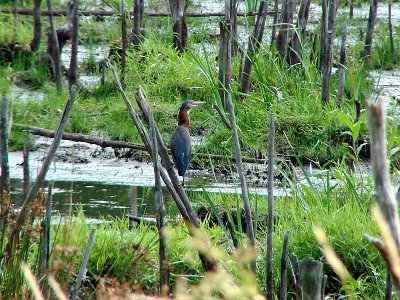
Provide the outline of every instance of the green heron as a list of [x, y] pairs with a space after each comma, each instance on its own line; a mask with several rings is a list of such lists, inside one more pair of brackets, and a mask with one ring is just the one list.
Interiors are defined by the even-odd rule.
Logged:
[[183, 178], [182, 186], [184, 186], [184, 175], [188, 167], [190, 161], [191, 149], [191, 144], [189, 132], [190, 127], [189, 114], [190, 110], [194, 107], [206, 103], [201, 101], [185, 100], [187, 101], [183, 102], [179, 110], [178, 121], [178, 125], [174, 131], [171, 138], [171, 150], [174, 163], [178, 171], [179, 176], [182, 176]]

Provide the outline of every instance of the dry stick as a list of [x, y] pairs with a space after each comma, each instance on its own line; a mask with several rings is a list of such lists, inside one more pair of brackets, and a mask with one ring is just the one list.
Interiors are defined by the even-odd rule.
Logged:
[[70, 97], [66, 104], [58, 127], [57, 132], [49, 149], [48, 155], [43, 163], [38, 175], [35, 181], [31, 186], [22, 206], [19, 214], [17, 222], [8, 242], [7, 247], [8, 258], [11, 253], [10, 252], [14, 246], [14, 242], [16, 242], [20, 231], [22, 226], [25, 222], [27, 215], [26, 211], [27, 207], [34, 199], [40, 186], [43, 184], [45, 177], [61, 140], [62, 135], [68, 122], [73, 105], [76, 95], [76, 86], [71, 86], [71, 92]]
[[[187, 227], [190, 235], [194, 235], [193, 227], [200, 228], [199, 222], [196, 215], [186, 194], [180, 182], [176, 172], [174, 168], [174, 164], [168, 154], [168, 150], [165, 145], [163, 141], [160, 133], [157, 127], [155, 127], [155, 130], [157, 137], [159, 152], [161, 159], [161, 163], [168, 173], [169, 178], [168, 182], [172, 182], [174, 191], [178, 196], [175, 200], [179, 199], [179, 205], [183, 204], [186, 213], [188, 218], [185, 224]], [[147, 123], [150, 124], [150, 115], [151, 109], [147, 103], [140, 86], [135, 89], [134, 95], [138, 105], [144, 116]], [[209, 260], [204, 254], [199, 252], [199, 257], [201, 261], [203, 268], [207, 271], [215, 271], [216, 266], [214, 262]], [[160, 169], [163, 171], [165, 169]]]
[[226, 118], [225, 114], [223, 112], [219, 107], [218, 105], [213, 105], [213, 106], [216, 110], [220, 116], [223, 122], [227, 127], [230, 131], [231, 130], [231, 126], [229, 122]]
[[9, 129], [8, 124], [8, 120], [9, 100], [7, 95], [2, 97], [1, 110], [1, 143], [0, 147], [1, 155], [1, 171], [0, 194], [3, 194], [3, 191], [9, 192], [10, 190], [9, 162], [8, 157], [8, 142], [9, 138], [8, 129]]
[[279, 291], [279, 300], [286, 300], [287, 298], [287, 272], [288, 258], [288, 254], [289, 238], [290, 232], [286, 231], [284, 238], [283, 249], [282, 248], [281, 268], [281, 283]]
[[78, 41], [79, 19], [79, 14], [78, 10], [79, 0], [73, 0], [73, 17], [72, 21], [73, 27], [72, 31], [71, 52], [71, 59], [69, 68], [68, 73], [69, 85], [70, 89], [73, 85], [77, 85], [78, 69], [77, 61], [78, 47]]
[[273, 181], [274, 159], [274, 141], [275, 131], [274, 120], [272, 112], [270, 112], [269, 117], [269, 130], [268, 153], [268, 204], [267, 243], [267, 254], [266, 261], [267, 259], [266, 272], [267, 298], [269, 300], [274, 299], [273, 280], [272, 252], [273, 250], [274, 212], [274, 202]]
[[321, 19], [320, 38], [320, 53], [319, 68], [321, 71], [325, 56], [325, 42], [326, 36], [328, 29], [328, 1], [330, 0], [322, 0], [322, 15]]
[[125, 4], [124, 0], [121, 0], [121, 33], [122, 37], [121, 66], [121, 83], [124, 88], [125, 88], [125, 83], [126, 63], [126, 52], [128, 45], [127, 30], [126, 17], [126, 13]]
[[261, 1], [259, 6], [258, 15], [254, 28], [252, 35], [249, 39], [248, 46], [242, 73], [241, 74], [241, 91], [246, 94], [249, 92], [250, 86], [250, 76], [252, 69], [252, 64], [251, 59], [258, 50], [261, 44], [264, 30], [265, 26], [267, 11], [268, 7], [265, 1]]
[[221, 101], [224, 107], [226, 107], [226, 93], [231, 89], [232, 71], [232, 35], [231, 37], [232, 25], [230, 19], [226, 19], [220, 22], [220, 35], [221, 39], [220, 44], [220, 49], [218, 57], [219, 61], [219, 93]]
[[354, 4], [354, 0], [350, 0], [350, 4], [349, 17], [351, 20], [353, 17]]
[[323, 103], [328, 103], [330, 100], [330, 82], [332, 66], [333, 52], [333, 44], [334, 38], [333, 34], [337, 8], [338, 0], [329, 0], [329, 12], [323, 23], [327, 23], [326, 32], [324, 28], [325, 35], [324, 40], [324, 55], [322, 58], [322, 65], [321, 69], [322, 85], [321, 99]]
[[391, 50], [393, 61], [394, 64], [397, 65], [397, 60], [395, 48], [394, 43], [393, 31], [392, 16], [392, 4], [389, 0], [388, 7], [388, 11], [389, 25], [388, 23], [389, 29], [389, 34], [390, 38]]
[[367, 66], [370, 64], [372, 49], [373, 39], [374, 34], [377, 15], [378, 5], [378, 0], [370, 0], [370, 8], [368, 21], [366, 37], [365, 41], [363, 57], [365, 62]]
[[[131, 105], [125, 93], [119, 80], [115, 70], [109, 60], [108, 65], [112, 72], [118, 88], [121, 94], [127, 108], [130, 116], [134, 123], [136, 128], [137, 128], [138, 132], [141, 137], [147, 151], [151, 154], [151, 144], [150, 139], [139, 117]], [[182, 216], [185, 221], [192, 222], [191, 218], [186, 210], [186, 208], [171, 182], [168, 175], [164, 169], [160, 168], [161, 176], [168, 189], [172, 196]], [[158, 140], [159, 151], [160, 153], [160, 143]], [[157, 138], [159, 138], [157, 132]], [[168, 158], [168, 152], [167, 155]]]
[[[119, 11], [115, 11], [93, 10], [82, 10], [78, 13], [83, 16], [110, 16], [119, 15], [122, 13]], [[188, 12], [184, 14], [188, 17], [225, 17], [225, 12]], [[168, 17], [172, 14], [169, 12], [163, 12], [149, 11], [147, 12], [143, 12], [143, 16], [144, 15], [151, 17]], [[18, 8], [18, 15], [33, 15], [33, 8]], [[58, 16], [67, 15], [67, 10], [61, 9], [53, 10], [53, 15]], [[238, 12], [237, 15], [247, 17], [252, 16], [256, 16], [258, 12]], [[13, 12], [12, 9], [4, 8], [0, 10], [0, 11], [5, 14]], [[41, 15], [49, 15], [49, 10], [41, 10]], [[273, 12], [270, 12], [269, 15], [273, 15]]]
[[51, 0], [47, 0], [48, 12], [51, 29], [51, 35], [53, 47], [53, 53], [52, 53], [54, 60], [54, 66], [55, 68], [54, 73], [56, 81], [57, 91], [62, 91], [61, 72], [60, 51], [58, 39], [53, 17]]
[[[112, 148], [126, 148], [144, 151], [147, 151], [146, 145], [133, 143], [123, 141], [107, 140], [90, 136], [88, 135], [72, 133], [64, 133], [61, 139], [93, 144], [101, 146], [103, 148], [111, 147]], [[48, 137], [54, 137], [57, 131], [42, 128], [38, 127], [15, 123], [13, 127], [28, 131], [36, 135]], [[234, 161], [234, 157], [214, 154], [196, 153], [191, 153], [197, 157], [209, 159], [210, 158], [219, 160], [220, 159], [228, 159]], [[267, 161], [264, 159], [252, 158], [248, 157], [242, 157], [243, 162], [264, 164]]]
[[90, 230], [90, 233], [88, 241], [89, 242], [87, 242], [84, 254], [80, 267], [77, 279], [75, 283], [73, 292], [71, 298], [73, 300], [77, 299], [78, 298], [78, 294], [83, 278], [86, 273], [86, 267], [89, 257], [92, 244], [96, 230], [94, 228]]
[[291, 33], [291, 27], [293, 23], [294, 1], [292, 0], [284, 0], [282, 5], [281, 22], [280, 20], [279, 32], [277, 38], [276, 47], [278, 52], [282, 58], [286, 57], [288, 51]]
[[166, 214], [162, 193], [159, 163], [158, 158], [158, 151], [157, 138], [155, 130], [154, 118], [151, 111], [150, 114], [150, 130], [152, 147], [151, 152], [153, 162], [155, 179], [155, 204], [157, 215], [156, 215], [158, 234], [159, 232], [159, 260], [160, 282], [160, 287], [161, 295], [165, 296], [169, 294], [169, 271], [167, 255], [166, 240], [164, 234], [164, 230], [166, 226]]
[[13, 17], [14, 15], [13, 24], [13, 31], [14, 37], [16, 40], [16, 36], [18, 31], [18, 1], [20, 0], [13, 0]]
[[397, 202], [396, 202], [393, 189], [390, 181], [388, 160], [387, 155], [387, 147], [385, 123], [385, 111], [382, 98], [376, 103], [367, 102], [367, 114], [370, 131], [371, 141], [371, 155], [372, 167], [375, 189], [378, 204], [391, 230], [392, 235], [399, 251], [400, 248], [400, 228], [398, 216]]
[[40, 11], [41, 0], [34, 0], [34, 7], [33, 9], [34, 21], [33, 38], [30, 44], [31, 51], [36, 51], [39, 49], [41, 36], [41, 9]]
[[254, 230], [251, 210], [247, 186], [244, 175], [243, 170], [240, 146], [236, 123], [234, 107], [231, 97], [230, 93], [228, 93], [227, 102], [227, 107], [230, 117], [230, 122], [232, 130], [231, 129], [235, 153], [235, 159], [237, 167], [241, 185], [242, 197], [244, 205], [245, 213], [246, 217], [247, 233], [248, 238], [251, 246], [255, 246]]
[[347, 23], [345, 23], [342, 30], [342, 38], [341, 45], [340, 58], [340, 62], [338, 70], [339, 75], [338, 76], [338, 89], [336, 99], [336, 103], [339, 108], [341, 106], [344, 90], [345, 83], [346, 65], [347, 64], [346, 57], [346, 51], [347, 29]]

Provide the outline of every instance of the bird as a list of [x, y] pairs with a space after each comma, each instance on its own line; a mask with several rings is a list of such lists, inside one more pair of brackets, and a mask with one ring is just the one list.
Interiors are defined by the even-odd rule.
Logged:
[[183, 178], [182, 186], [184, 186], [184, 176], [187, 169], [189, 165], [191, 152], [190, 129], [190, 125], [189, 114], [191, 109], [195, 107], [206, 103], [202, 101], [187, 100], [184, 101], [179, 109], [178, 120], [178, 125], [175, 129], [171, 137], [171, 142], [170, 146], [173, 160], [175, 166], [178, 171], [179, 176], [182, 176]]

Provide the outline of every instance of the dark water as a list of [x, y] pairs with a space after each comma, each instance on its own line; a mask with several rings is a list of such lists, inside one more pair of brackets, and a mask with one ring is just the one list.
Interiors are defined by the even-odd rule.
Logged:
[[[119, 185], [112, 185], [90, 182], [76, 182], [57, 181], [53, 183], [53, 212], [63, 215], [67, 215], [71, 212], [75, 212], [81, 206], [87, 218], [113, 217], [119, 217], [128, 214], [138, 216], [154, 216], [155, 212], [154, 191], [154, 187], [133, 186]], [[18, 206], [22, 204], [22, 180], [16, 179], [11, 179], [11, 186], [13, 187], [12, 194], [12, 198]], [[178, 212], [167, 189], [163, 187], [163, 195], [166, 206], [168, 216], [176, 216]]]

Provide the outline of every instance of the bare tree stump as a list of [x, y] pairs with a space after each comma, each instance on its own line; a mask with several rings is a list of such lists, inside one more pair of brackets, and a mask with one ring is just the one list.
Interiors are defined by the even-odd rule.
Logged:
[[71, 59], [68, 74], [69, 87], [71, 88], [75, 84], [77, 87], [78, 69], [77, 59], [78, 45], [78, 41], [79, 19], [79, 13], [78, 8], [79, 4], [79, 0], [73, 0], [73, 7], [72, 30], [72, 34], [71, 55]]
[[241, 77], [241, 86], [242, 84], [241, 90], [244, 94], [248, 94], [250, 87], [250, 76], [252, 68], [252, 56], [257, 52], [260, 47], [262, 41], [265, 25], [267, 13], [268, 9], [266, 1], [261, 1], [259, 6], [258, 15], [252, 36], [249, 39], [248, 47], [246, 56]]
[[134, 46], [138, 46], [142, 37], [144, 34], [144, 0], [134, 0], [133, 7], [133, 16], [134, 22], [132, 32], [132, 42]]
[[287, 58], [290, 65], [295, 65], [300, 63], [300, 59], [301, 55], [300, 51], [304, 51], [300, 48], [300, 44], [304, 42], [309, 13], [310, 8], [311, 0], [302, 0], [299, 9], [296, 28], [296, 33], [295, 31], [293, 37], [290, 41], [289, 45]]
[[173, 20], [173, 44], [176, 49], [180, 52], [182, 52], [186, 49], [187, 45], [187, 25], [185, 20], [186, 6], [185, 0], [169, 0], [171, 12]]
[[300, 274], [302, 286], [303, 298], [311, 300], [319, 300], [324, 299], [323, 294], [321, 294], [322, 290], [323, 276], [324, 278], [323, 269], [323, 263], [315, 260], [309, 257], [304, 257], [300, 262]]
[[41, 9], [40, 11], [41, 0], [34, 0], [34, 7], [33, 11], [34, 17], [34, 25], [33, 38], [30, 44], [31, 51], [36, 52], [39, 48], [41, 37]]
[[377, 15], [378, 5], [378, 0], [370, 0], [370, 8], [368, 22], [366, 37], [365, 41], [363, 57], [365, 62], [367, 66], [370, 64], [372, 49], [373, 39], [374, 34]]
[[281, 19], [279, 28], [279, 32], [277, 38], [277, 50], [281, 57], [284, 58], [286, 57], [288, 51], [293, 21], [293, 14], [295, 5], [294, 0], [284, 0], [282, 4], [282, 8]]

